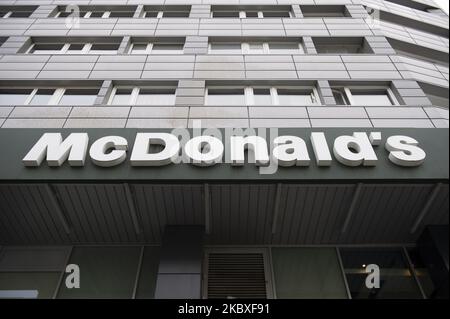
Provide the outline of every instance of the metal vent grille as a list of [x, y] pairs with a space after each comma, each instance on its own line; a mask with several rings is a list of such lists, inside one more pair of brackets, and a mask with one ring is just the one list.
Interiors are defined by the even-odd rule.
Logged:
[[262, 253], [210, 253], [208, 256], [208, 275], [207, 292], [208, 298], [267, 298], [265, 273], [264, 266], [264, 257]]

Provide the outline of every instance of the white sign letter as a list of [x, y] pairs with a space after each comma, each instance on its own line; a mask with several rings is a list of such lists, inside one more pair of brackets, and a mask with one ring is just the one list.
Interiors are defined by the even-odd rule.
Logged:
[[426, 153], [420, 148], [416, 146], [420, 143], [414, 139], [408, 136], [404, 136], [396, 135], [388, 138], [385, 144], [386, 150], [390, 151], [389, 157], [390, 161], [400, 166], [412, 167], [421, 165], [424, 161], [426, 157]]
[[[132, 166], [162, 166], [171, 163], [172, 158], [177, 156], [180, 149], [180, 143], [176, 136], [168, 133], [137, 133], [130, 161]], [[149, 153], [149, 149], [151, 144], [164, 146], [163, 150], [157, 153]]]
[[211, 166], [217, 163], [221, 162], [224, 150], [224, 146], [222, 142], [217, 138], [212, 136], [208, 136], [198, 136], [191, 139], [186, 143], [185, 148], [185, 152], [187, 156], [193, 160], [193, 164], [199, 166]]
[[310, 164], [310, 160], [308, 152], [305, 141], [299, 137], [295, 136], [279, 136], [274, 139], [274, 144], [276, 145], [273, 150], [273, 157], [277, 160], [279, 165], [284, 167], [291, 166], [307, 166]]
[[249, 136], [245, 137], [239, 136], [231, 136], [230, 141], [230, 145], [231, 161], [232, 165], [243, 165], [245, 161], [245, 150], [249, 149], [253, 151], [254, 159], [253, 163], [256, 163], [256, 165], [264, 165], [269, 163], [269, 159], [267, 143], [265, 139], [259, 136]]
[[362, 164], [364, 166], [375, 166], [378, 160], [374, 150], [370, 141], [366, 133], [362, 132], [356, 132], [351, 136], [340, 136], [335, 139], [334, 143], [333, 152], [338, 161], [345, 165], [350, 166], [358, 166]]
[[318, 166], [330, 166], [332, 162], [332, 159], [327, 143], [324, 133], [320, 132], [312, 132], [310, 137], [314, 152], [316, 158], [316, 162]]
[[[126, 159], [127, 141], [125, 138], [118, 136], [107, 136], [99, 139], [93, 143], [90, 149], [89, 153], [92, 161], [97, 165], [103, 167], [109, 167], [117, 165], [121, 163]], [[112, 150], [108, 153], [105, 153], [109, 150]]]
[[36, 167], [40, 165], [46, 156], [48, 166], [60, 166], [68, 159], [69, 164], [72, 166], [82, 166], [84, 165], [88, 144], [88, 133], [72, 133], [63, 141], [61, 133], [45, 133], [22, 160], [22, 161], [25, 166]]

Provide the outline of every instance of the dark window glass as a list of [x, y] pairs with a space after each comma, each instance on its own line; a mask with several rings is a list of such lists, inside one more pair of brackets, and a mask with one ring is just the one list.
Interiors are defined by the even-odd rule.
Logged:
[[100, 12], [99, 11], [95, 12], [92, 12], [90, 16], [90, 18], [101, 18], [103, 16], [104, 12]]
[[141, 268], [137, 289], [136, 294], [136, 298], [141, 299], [153, 299], [156, 286], [157, 272], [158, 272], [160, 248], [158, 247], [145, 247]]
[[[353, 299], [418, 299], [422, 297], [420, 291], [410, 270], [404, 255], [402, 249], [392, 248], [359, 248], [351, 249], [349, 248], [340, 250], [342, 260], [348, 284]], [[368, 289], [366, 285], [366, 279], [369, 274], [366, 271], [366, 265], [374, 264], [378, 266], [380, 271], [380, 287]]]
[[435, 298], [436, 288], [432, 280], [429, 272], [426, 266], [421, 257], [417, 248], [408, 249], [408, 253], [414, 270], [416, 276], [420, 282], [422, 288], [427, 298]]
[[2, 272], [0, 275], [0, 298], [28, 298], [32, 299], [37, 298], [43, 298], [47, 299], [52, 298], [54, 293], [56, 290], [60, 276], [60, 273], [56, 272]]
[[98, 89], [67, 89], [61, 99], [59, 103], [61, 105], [93, 105], [97, 97], [98, 91]]
[[335, 248], [272, 248], [273, 266], [277, 298], [344, 298], [348, 298], [342, 273], [339, 263], [337, 254]]
[[213, 13], [213, 17], [216, 18], [239, 18], [239, 12], [237, 11], [216, 11], [214, 12]]
[[163, 17], [166, 18], [172, 18], [185, 17], [189, 17], [189, 12], [187, 11], [170, 11], [167, 11], [163, 12]]
[[58, 298], [132, 298], [137, 272], [141, 249], [140, 247], [75, 247], [70, 258], [70, 264], [77, 264], [80, 268], [80, 274], [81, 284], [79, 289], [67, 289], [65, 285], [61, 285]]

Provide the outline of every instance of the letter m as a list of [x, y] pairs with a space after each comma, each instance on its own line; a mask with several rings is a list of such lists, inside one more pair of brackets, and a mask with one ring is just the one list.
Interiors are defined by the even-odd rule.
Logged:
[[82, 166], [84, 165], [88, 144], [88, 133], [72, 133], [63, 141], [62, 135], [59, 133], [45, 133], [38, 141], [23, 159], [22, 161], [25, 166], [35, 167], [40, 166], [45, 157], [49, 166], [61, 166], [68, 158], [69, 166]]

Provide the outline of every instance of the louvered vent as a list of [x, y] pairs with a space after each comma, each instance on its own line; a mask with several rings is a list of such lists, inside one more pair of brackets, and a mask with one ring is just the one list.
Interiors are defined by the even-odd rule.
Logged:
[[208, 280], [208, 298], [266, 298], [266, 284], [264, 266], [264, 259], [262, 253], [209, 253]]

